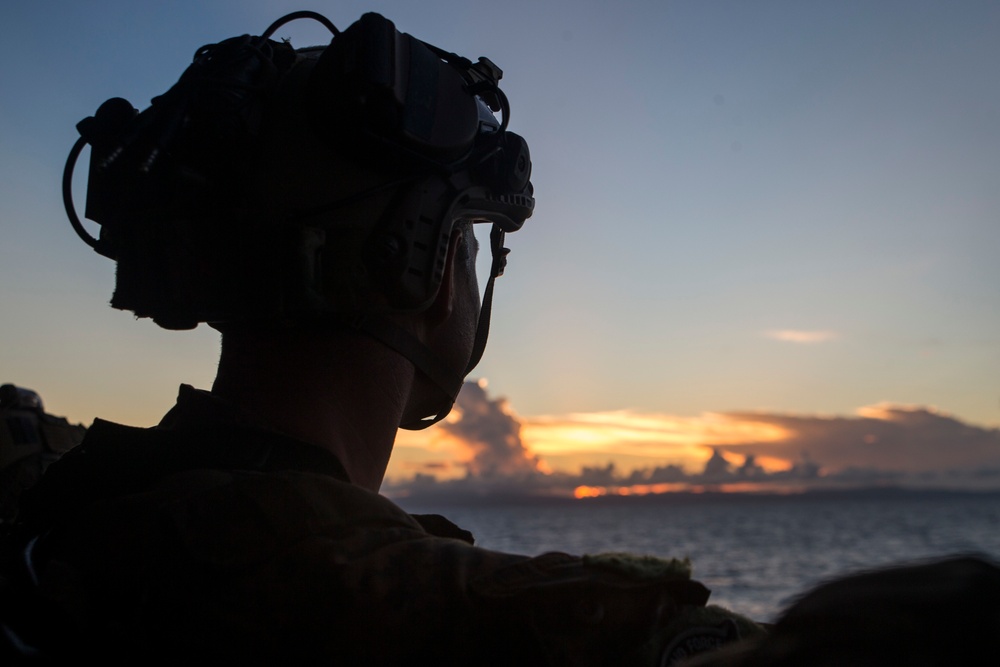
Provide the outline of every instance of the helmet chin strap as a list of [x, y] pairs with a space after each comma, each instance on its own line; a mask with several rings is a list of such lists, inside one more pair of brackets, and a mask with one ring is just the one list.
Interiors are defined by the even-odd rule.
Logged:
[[401, 428], [409, 430], [422, 430], [444, 419], [450, 412], [467, 375], [477, 366], [483, 355], [488, 338], [495, 278], [503, 274], [509, 249], [503, 247], [505, 232], [495, 223], [490, 234], [492, 261], [490, 275], [485, 289], [474, 341], [468, 364], [460, 375], [446, 365], [412, 334], [383, 317], [367, 317], [355, 323], [356, 328], [373, 337], [405, 357], [438, 388], [440, 396], [436, 401], [440, 406], [436, 414], [400, 424]]

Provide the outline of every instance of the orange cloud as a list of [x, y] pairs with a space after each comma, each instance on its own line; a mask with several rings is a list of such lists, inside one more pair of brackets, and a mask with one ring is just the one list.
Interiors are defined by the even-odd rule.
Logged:
[[830, 341], [839, 338], [839, 334], [833, 331], [799, 330], [781, 329], [783, 330], [772, 330], [764, 332], [765, 337], [784, 342], [788, 342], [800, 344], [812, 344]]
[[636, 457], [645, 460], [669, 461], [690, 468], [699, 468], [710, 455], [705, 447], [720, 443], [770, 442], [783, 440], [790, 435], [780, 426], [751, 419], [733, 419], [725, 415], [708, 413], [695, 417], [680, 417], [658, 414], [644, 414], [626, 410], [591, 413], [580, 413], [563, 416], [544, 416], [527, 419], [522, 426], [522, 438], [542, 458], [562, 457], [593, 461], [596, 455], [605, 459]]

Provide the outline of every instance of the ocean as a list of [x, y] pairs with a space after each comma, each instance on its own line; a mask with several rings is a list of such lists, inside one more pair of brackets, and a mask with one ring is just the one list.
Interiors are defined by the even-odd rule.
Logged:
[[977, 553], [1000, 560], [1000, 495], [882, 490], [778, 496], [739, 494], [680, 494], [641, 497], [487, 501], [459, 503], [400, 502], [411, 513], [441, 513], [476, 536], [476, 544], [487, 549], [532, 555], [554, 550], [582, 554], [616, 551], [691, 559], [695, 577], [713, 590], [710, 601], [760, 621], [772, 621], [796, 597], [821, 581], [857, 570], [960, 553]]

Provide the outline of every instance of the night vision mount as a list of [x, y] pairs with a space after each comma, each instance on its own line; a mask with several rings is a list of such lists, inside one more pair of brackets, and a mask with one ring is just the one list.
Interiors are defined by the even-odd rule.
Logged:
[[[504, 234], [519, 229], [534, 209], [530, 156], [525, 140], [507, 129], [511, 109], [499, 85], [502, 71], [485, 57], [474, 62], [397, 31], [392, 23], [378, 14], [366, 14], [342, 33], [321, 14], [305, 11], [283, 16], [259, 36], [244, 35], [200, 48], [179, 81], [141, 113], [123, 98], [112, 98], [76, 126], [81, 135], [69, 154], [62, 182], [67, 215], [79, 237], [97, 252], [117, 262], [116, 288], [110, 304], [171, 329], [245, 322], [290, 324], [311, 320], [348, 322], [403, 352], [454, 399], [463, 379], [427, 360], [421, 345], [405, 341], [380, 313], [367, 310], [364, 296], [377, 291], [394, 311], [420, 311], [433, 301], [443, 277], [449, 240], [456, 221], [491, 222], [492, 271], [485, 292], [475, 350], [466, 373], [475, 366], [485, 346], [494, 279], [502, 273], [505, 261]], [[260, 169], [267, 166], [264, 138], [276, 123], [292, 123], [274, 109], [291, 103], [297, 105], [312, 135], [340, 161], [331, 169], [329, 202], [285, 205], [280, 213], [262, 221], [255, 199]], [[348, 239], [358, 247], [338, 247], [345, 237], [337, 229], [339, 211], [374, 197], [387, 197], [389, 207], [368, 228]], [[319, 21], [334, 35], [328, 47], [296, 50], [288, 43], [269, 39], [283, 25], [300, 17]], [[97, 238], [88, 233], [77, 215], [72, 196], [73, 170], [80, 153], [91, 146], [85, 216], [101, 226]], [[353, 189], [335, 172], [346, 162], [380, 175], [378, 184]], [[344, 277], [357, 282], [344, 290]]]

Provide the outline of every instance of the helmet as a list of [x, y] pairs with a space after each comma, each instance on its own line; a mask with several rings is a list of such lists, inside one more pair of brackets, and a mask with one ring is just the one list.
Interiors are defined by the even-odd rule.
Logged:
[[[459, 220], [491, 223], [492, 272], [486, 287], [477, 342], [467, 373], [481, 357], [487, 331], [493, 282], [505, 263], [504, 233], [518, 230], [534, 209], [530, 156], [525, 140], [507, 129], [511, 109], [498, 84], [503, 72], [485, 57], [474, 62], [399, 32], [385, 17], [369, 12], [343, 32], [315, 12], [295, 12], [279, 19], [260, 36], [245, 35], [202, 47], [177, 83], [140, 113], [122, 98], [112, 98], [77, 126], [81, 136], [71, 151], [63, 178], [64, 203], [74, 230], [95, 251], [117, 262], [116, 287], [111, 304], [170, 329], [193, 328], [203, 321], [218, 328], [249, 323], [285, 326], [308, 322], [343, 322], [383, 340], [411, 359], [454, 398], [463, 378], [414, 357], [427, 357], [388, 322], [386, 313], [427, 309], [440, 288], [452, 226]], [[269, 39], [279, 27], [298, 17], [318, 20], [334, 34], [329, 46], [300, 49]], [[83, 147], [91, 146], [85, 216], [101, 226], [96, 239], [81, 225], [72, 198], [72, 172]], [[383, 203], [375, 215], [351, 216], [351, 208], [373, 200]]]

